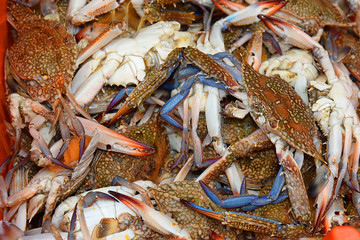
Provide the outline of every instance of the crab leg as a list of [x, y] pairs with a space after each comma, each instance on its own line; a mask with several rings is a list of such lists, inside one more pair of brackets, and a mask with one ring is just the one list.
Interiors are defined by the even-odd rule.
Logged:
[[112, 10], [118, 7], [119, 3], [115, 0], [93, 0], [90, 2], [82, 8], [77, 11], [74, 15], [71, 21], [73, 25], [79, 25], [92, 20], [97, 16], [103, 14]]
[[278, 0], [270, 0], [268, 1], [264, 1], [251, 5], [236, 12], [228, 16], [224, 19], [225, 22], [230, 23], [237, 26], [250, 24], [260, 21], [257, 19], [257, 15], [262, 14], [266, 15], [270, 15], [274, 13], [284, 6], [286, 3], [286, 1]]
[[44, 139], [42, 137], [37, 129], [47, 120], [45, 118], [39, 115], [38, 115], [30, 122], [29, 127], [29, 132], [34, 139], [38, 144], [40, 148], [42, 153], [44, 154], [46, 158], [50, 160], [54, 163], [67, 169], [71, 170], [72, 168], [66, 165], [57, 159], [53, 157], [53, 155]]
[[131, 155], [138, 156], [146, 156], [154, 154], [154, 149], [147, 145], [126, 137], [104, 126], [93, 121], [88, 120], [80, 117], [76, 117], [85, 128], [85, 135], [92, 136], [96, 128], [100, 134], [100, 136], [98, 148], [105, 150], [119, 152]]
[[312, 50], [313, 53], [317, 58], [320, 62], [321, 66], [322, 66], [330, 84], [334, 83], [338, 80], [328, 54], [324, 48], [320, 44], [314, 40], [300, 29], [293, 25], [279, 19], [260, 14], [258, 17], [265, 23], [267, 27], [271, 29], [274, 33], [284, 39], [285, 43], [298, 47], [302, 49]]
[[199, 166], [203, 161], [203, 153], [202, 148], [201, 141], [198, 135], [197, 134], [197, 130], [199, 117], [201, 101], [201, 97], [204, 91], [203, 89], [203, 85], [197, 82], [194, 86], [194, 93], [191, 99], [192, 100], [191, 107], [191, 136], [193, 141], [194, 155], [194, 160], [196, 165]]
[[270, 140], [265, 133], [258, 131], [230, 146], [219, 160], [206, 169], [196, 180], [197, 181], [203, 180], [202, 181], [208, 184], [209, 182], [217, 177], [226, 169], [232, 164], [232, 162], [236, 160], [235, 156], [238, 157], [245, 156], [253, 151], [267, 149], [273, 146]]
[[285, 224], [272, 220], [242, 213], [238, 212], [218, 212], [207, 209], [196, 205], [190, 202], [181, 199], [180, 201], [186, 206], [195, 211], [203, 214], [209, 217], [214, 218], [222, 222], [223, 224], [240, 229], [262, 233], [267, 235], [271, 235], [276, 237], [295, 238], [303, 235], [305, 230], [303, 225]]

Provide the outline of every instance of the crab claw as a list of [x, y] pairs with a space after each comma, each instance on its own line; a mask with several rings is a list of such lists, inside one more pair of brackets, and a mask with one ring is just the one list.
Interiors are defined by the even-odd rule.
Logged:
[[85, 135], [92, 136], [96, 128], [100, 134], [100, 137], [98, 147], [103, 150], [113, 151], [135, 156], [146, 156], [154, 154], [155, 149], [147, 145], [127, 137], [116, 132], [104, 126], [93, 121], [88, 120], [84, 118], [77, 117], [85, 129]]
[[297, 27], [289, 23], [282, 20], [278, 19], [262, 14], [258, 15], [259, 20], [260, 19], [264, 22], [267, 27], [271, 29], [274, 33], [285, 40], [285, 43], [290, 44], [299, 48], [304, 49], [313, 49], [316, 47], [322, 48], [320, 44], [314, 40], [300, 29]]
[[186, 230], [180, 228], [178, 224], [174, 220], [168, 216], [148, 206], [144, 203], [136, 199], [120, 193], [112, 191], [108, 192], [115, 197], [139, 215], [141, 216], [145, 223], [157, 230], [160, 233], [166, 235], [174, 235], [180, 237], [184, 237], [190, 240], [190, 237]]
[[113, 9], [117, 8], [120, 4], [115, 0], [93, 0], [86, 5], [77, 12], [74, 16], [71, 21], [73, 25], [79, 25], [92, 20], [98, 15], [103, 14], [112, 10]]
[[242, 4], [234, 2], [227, 0], [212, 0], [213, 2], [216, 6], [218, 8], [223, 12], [229, 15], [234, 13], [235, 12], [240, 10], [246, 8], [246, 6]]
[[270, 0], [268, 1], [264, 1], [251, 5], [236, 12], [230, 15], [224, 19], [225, 21], [234, 25], [244, 25], [251, 24], [255, 22], [258, 22], [257, 16], [260, 14], [266, 15], [270, 15], [274, 13], [284, 6], [286, 3], [286, 1], [278, 0]]
[[224, 208], [232, 208], [241, 207], [247, 205], [253, 200], [257, 198], [257, 196], [253, 195], [245, 194], [247, 195], [236, 196], [230, 197], [223, 200], [220, 200], [220, 199], [217, 194], [210, 189], [203, 181], [199, 181], [200, 184], [202, 188], [210, 199], [216, 204]]

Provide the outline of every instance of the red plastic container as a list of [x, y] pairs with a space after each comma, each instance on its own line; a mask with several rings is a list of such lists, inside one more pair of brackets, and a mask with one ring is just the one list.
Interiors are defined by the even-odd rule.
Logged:
[[0, 124], [0, 163], [2, 163], [7, 157], [10, 154], [12, 141], [7, 133], [4, 122], [6, 120], [8, 120], [8, 116], [6, 108], [6, 103], [5, 82], [5, 78], [4, 63], [7, 45], [8, 45], [8, 35], [6, 17], [6, 1], [0, 1], [0, 67]]
[[[9, 121], [9, 117], [6, 108], [5, 78], [4, 63], [6, 51], [8, 44], [8, 28], [6, 20], [6, 1], [0, 0], [0, 67], [0, 129], [0, 164], [8, 157], [11, 152], [11, 146], [13, 142], [7, 133], [4, 121]], [[335, 227], [323, 240], [331, 240], [360, 239], [360, 233], [355, 229], [351, 227]], [[0, 210], [0, 221], [2, 218], [2, 213]]]

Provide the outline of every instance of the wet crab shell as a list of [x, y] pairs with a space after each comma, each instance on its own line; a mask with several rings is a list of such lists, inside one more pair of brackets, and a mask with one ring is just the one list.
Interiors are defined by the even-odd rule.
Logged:
[[57, 89], [63, 94], [70, 83], [75, 69], [75, 64], [77, 56], [76, 42], [74, 37], [66, 31], [64, 26], [58, 22], [43, 19], [36, 16], [27, 8], [20, 5], [10, 4], [8, 8], [11, 15], [14, 19], [18, 35], [14, 43], [9, 49], [8, 54], [8, 58], [13, 71], [18, 78], [23, 82], [27, 91], [34, 100], [41, 101], [45, 101], [52, 98]]

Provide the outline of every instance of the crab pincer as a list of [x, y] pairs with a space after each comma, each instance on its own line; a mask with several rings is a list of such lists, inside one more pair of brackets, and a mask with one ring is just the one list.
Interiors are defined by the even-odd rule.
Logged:
[[307, 231], [306, 226], [302, 225], [292, 224], [284, 224], [273, 220], [242, 213], [240, 212], [219, 212], [207, 209], [199, 206], [190, 202], [181, 199], [180, 201], [186, 206], [191, 209], [195, 211], [203, 214], [207, 216], [218, 220], [222, 222], [222, 224], [237, 228], [244, 230], [257, 232], [278, 237], [290, 238], [294, 238], [305, 235]]
[[76, 118], [85, 126], [85, 134], [91, 136], [96, 128], [100, 134], [100, 137], [98, 147], [103, 150], [112, 151], [123, 153], [130, 155], [137, 156], [146, 156], [151, 155], [155, 152], [154, 148], [142, 143], [127, 137], [119, 133], [93, 121], [92, 121], [79, 117]]
[[109, 191], [110, 194], [123, 203], [143, 218], [144, 221], [150, 226], [155, 229], [159, 232], [165, 235], [174, 235], [180, 237], [184, 237], [188, 239], [191, 239], [190, 235], [185, 229], [181, 229], [179, 225], [173, 219], [166, 215], [156, 210], [142, 202], [136, 199], [126, 195], [113, 191]]
[[[277, 11], [281, 8], [286, 4], [286, 1], [278, 0], [271, 0], [267, 1], [262, 1], [244, 8], [240, 9], [234, 13], [230, 15], [224, 19], [225, 21], [234, 25], [240, 26], [243, 25], [251, 24], [258, 21], [257, 18], [256, 20], [258, 14], [271, 15]], [[230, 4], [226, 1], [218, 1], [224, 4]]]

